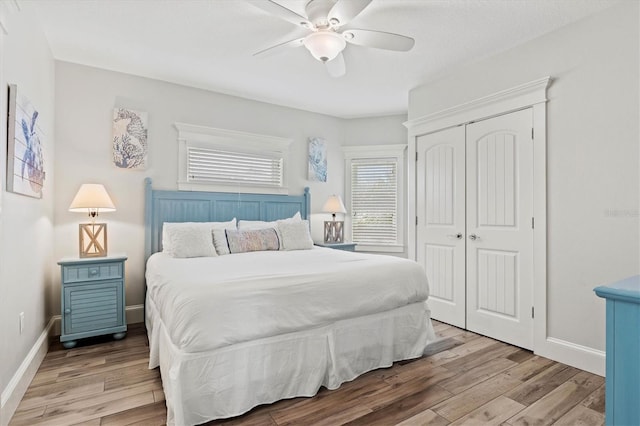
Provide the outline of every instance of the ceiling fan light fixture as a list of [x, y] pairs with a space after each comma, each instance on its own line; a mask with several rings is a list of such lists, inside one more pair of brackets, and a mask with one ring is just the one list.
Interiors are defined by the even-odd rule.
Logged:
[[346, 40], [338, 34], [332, 31], [319, 31], [311, 34], [306, 37], [303, 42], [306, 48], [309, 50], [313, 57], [322, 62], [330, 61], [343, 51], [346, 46]]

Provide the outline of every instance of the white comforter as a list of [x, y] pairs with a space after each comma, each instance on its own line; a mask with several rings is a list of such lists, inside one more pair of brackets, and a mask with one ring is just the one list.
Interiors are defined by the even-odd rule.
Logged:
[[179, 259], [158, 252], [148, 259], [146, 274], [148, 296], [158, 311], [174, 345], [184, 353], [197, 353], [255, 339], [322, 326], [336, 321], [390, 310], [428, 299], [428, 286], [424, 270], [413, 261], [396, 257], [355, 253], [316, 247], [312, 250], [255, 252], [203, 258]]

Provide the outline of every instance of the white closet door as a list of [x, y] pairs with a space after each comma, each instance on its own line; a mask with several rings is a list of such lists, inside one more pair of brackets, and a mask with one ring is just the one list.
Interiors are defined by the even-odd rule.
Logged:
[[533, 165], [532, 110], [528, 109], [467, 125], [466, 203], [467, 218], [467, 329], [529, 349], [533, 348], [533, 324], [532, 317], [533, 295], [533, 231], [532, 227], [533, 197]]
[[429, 305], [433, 318], [465, 329], [465, 144], [465, 130], [464, 125], [419, 137], [416, 146], [418, 156], [416, 169], [417, 211], [416, 241], [417, 241], [416, 260], [424, 266], [428, 279], [430, 288]]

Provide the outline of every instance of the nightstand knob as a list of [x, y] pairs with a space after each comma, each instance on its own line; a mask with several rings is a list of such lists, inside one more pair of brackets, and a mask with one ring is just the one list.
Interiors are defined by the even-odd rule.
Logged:
[[70, 308], [66, 308], [64, 312], [64, 313], [68, 315], [69, 314], [71, 313], [71, 309]]
[[90, 269], [89, 270], [89, 276], [95, 276], [99, 274], [99, 269], [97, 268], [92, 268]]

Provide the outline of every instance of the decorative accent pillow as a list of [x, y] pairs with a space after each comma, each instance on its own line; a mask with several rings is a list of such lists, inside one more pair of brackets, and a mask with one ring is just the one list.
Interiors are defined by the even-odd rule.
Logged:
[[226, 230], [226, 235], [229, 247], [231, 253], [239, 253], [256, 251], [279, 250], [279, 240], [274, 228], [264, 228], [266, 229], [244, 230]]
[[184, 223], [163, 223], [163, 251], [176, 258], [207, 257], [212, 257], [217, 256], [211, 235], [211, 225], [207, 223], [201, 223], [188, 222]]
[[[282, 223], [293, 223], [302, 221], [300, 212], [298, 212], [290, 218], [267, 222], [268, 221], [254, 221], [240, 220], [238, 224], [238, 229], [243, 230], [268, 229], [275, 229], [277, 235], [280, 242], [282, 242], [278, 225]], [[280, 250], [284, 250], [283, 246], [284, 245], [280, 244]]]
[[230, 254], [230, 252], [226, 236], [226, 229], [236, 230], [236, 218], [229, 222], [220, 223], [212, 229], [213, 243], [216, 251], [218, 255], [225, 255]]
[[310, 234], [309, 228], [309, 224], [307, 220], [302, 220], [295, 222], [289, 222], [285, 221], [278, 223], [279, 235], [281, 239], [281, 245], [284, 250], [296, 250], [313, 249], [313, 241]]
[[[227, 222], [180, 222], [176, 223], [166, 222], [163, 225], [163, 232], [162, 243], [163, 251], [173, 257], [192, 257], [213, 256], [217, 256], [213, 243], [212, 230], [222, 228], [231, 228], [235, 229], [236, 225], [236, 218]], [[209, 251], [213, 247], [213, 254]], [[185, 247], [190, 244], [194, 247]], [[192, 241], [187, 240], [192, 239]]]

